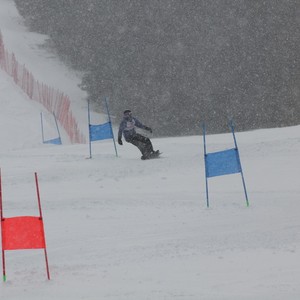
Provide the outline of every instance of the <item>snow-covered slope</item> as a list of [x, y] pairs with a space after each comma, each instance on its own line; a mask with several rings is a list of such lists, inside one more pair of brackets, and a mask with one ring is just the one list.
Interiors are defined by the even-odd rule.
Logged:
[[6, 50], [10, 53], [14, 53], [20, 64], [24, 64], [28, 70], [32, 73], [36, 80], [64, 93], [70, 97], [72, 111], [76, 119], [83, 131], [87, 131], [86, 127], [87, 117], [86, 93], [79, 88], [80, 81], [80, 75], [66, 67], [55, 55], [55, 53], [49, 53], [45, 48], [45, 42], [48, 38], [47, 36], [29, 31], [25, 28], [23, 18], [18, 14], [13, 0], [0, 0], [0, 29], [2, 33]]
[[[146, 161], [139, 160], [140, 155], [134, 147], [128, 144], [118, 148], [119, 157], [115, 157], [113, 143], [109, 140], [93, 143], [93, 159], [86, 159], [89, 154], [88, 145], [66, 145], [58, 146], [41, 144], [41, 138], [39, 114], [42, 108], [25, 97], [8, 76], [0, 70], [0, 165], [2, 173], [4, 216], [31, 215], [38, 214], [33, 172], [38, 173], [45, 228], [51, 280], [47, 281], [43, 252], [39, 250], [6, 251], [6, 263], [7, 281], [0, 284], [0, 299], [48, 300], [57, 299], [82, 299], [139, 300], [143, 299], [222, 300], [279, 300], [283, 299], [296, 300], [300, 298], [300, 239], [299, 230], [300, 226], [299, 209], [300, 126], [276, 129], [260, 130], [236, 134], [249, 197], [250, 207], [246, 207], [240, 174], [231, 175], [209, 179], [211, 208], [206, 208], [202, 136], [153, 139], [154, 147], [164, 152], [161, 159]], [[21, 31], [24, 38], [24, 49], [27, 33], [25, 29], [8, 32], [8, 28], [20, 18], [9, 17], [9, 11], [13, 9], [13, 1], [0, 0], [1, 19], [0, 25], [5, 41], [11, 40], [11, 46]], [[208, 152], [232, 148], [232, 135], [228, 134], [206, 136]], [[23, 56], [29, 66], [36, 56], [35, 51]], [[49, 118], [46, 130], [54, 130]], [[51, 73], [54, 78], [57, 72], [53, 66]], [[82, 104], [78, 99], [78, 113]], [[36, 48], [32, 39], [29, 44]], [[78, 90], [74, 80], [74, 91]], [[45, 65], [50, 61], [45, 57]]]

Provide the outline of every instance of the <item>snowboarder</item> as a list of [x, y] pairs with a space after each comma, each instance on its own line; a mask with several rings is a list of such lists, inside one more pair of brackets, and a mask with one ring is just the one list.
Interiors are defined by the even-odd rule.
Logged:
[[152, 144], [149, 138], [142, 135], [136, 132], [135, 128], [137, 127], [148, 131], [152, 134], [152, 129], [144, 125], [136, 118], [132, 116], [132, 110], [126, 109], [123, 114], [123, 119], [120, 124], [118, 134], [118, 141], [119, 145], [123, 145], [122, 138], [122, 134], [127, 142], [132, 144], [138, 148], [141, 151], [142, 155], [141, 159], [145, 160], [146, 159], [152, 158], [159, 155], [159, 150], [154, 151]]

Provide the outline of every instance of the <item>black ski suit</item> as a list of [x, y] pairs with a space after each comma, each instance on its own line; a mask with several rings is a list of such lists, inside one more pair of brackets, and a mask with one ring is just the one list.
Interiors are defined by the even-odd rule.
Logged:
[[122, 133], [127, 143], [128, 142], [136, 146], [141, 152], [144, 158], [149, 157], [150, 154], [154, 152], [152, 144], [149, 138], [142, 135], [136, 132], [135, 128], [137, 127], [152, 132], [151, 128], [148, 127], [144, 125], [136, 118], [131, 116], [132, 117], [124, 117], [120, 124], [118, 134], [118, 142], [121, 146], [122, 144]]

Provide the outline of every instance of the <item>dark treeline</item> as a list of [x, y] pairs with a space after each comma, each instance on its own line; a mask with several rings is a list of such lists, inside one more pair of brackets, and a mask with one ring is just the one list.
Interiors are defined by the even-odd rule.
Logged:
[[101, 105], [104, 96], [109, 96], [111, 112], [119, 118], [124, 109], [129, 108], [143, 121], [154, 129], [157, 135], [180, 135], [201, 133], [201, 121], [206, 121], [210, 132], [223, 132], [229, 118], [233, 118], [239, 130], [247, 130], [256, 128], [294, 125], [300, 123], [300, 66], [299, 62], [300, 50], [300, 0], [251, 0], [117, 0], [15, 0], [18, 9], [31, 30], [49, 35], [50, 39], [49, 43], [64, 61], [74, 68], [83, 72], [82, 88], [86, 90], [91, 100]]

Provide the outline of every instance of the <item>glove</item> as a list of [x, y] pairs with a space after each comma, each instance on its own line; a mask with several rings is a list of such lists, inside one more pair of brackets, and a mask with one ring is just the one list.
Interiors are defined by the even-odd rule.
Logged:
[[150, 131], [148, 132], [152, 133], [152, 129], [149, 127], [145, 127], [145, 130]]
[[123, 145], [122, 139], [120, 138], [118, 138], [118, 143], [119, 145]]

